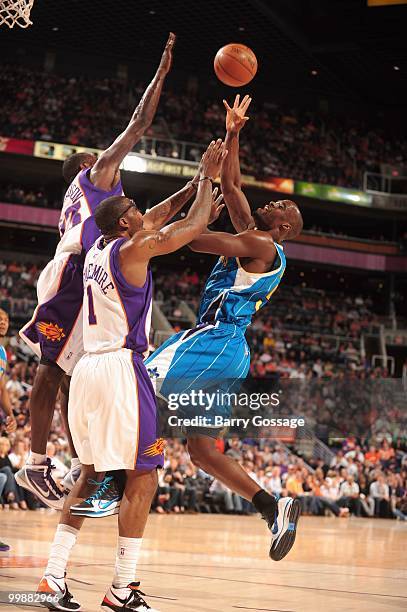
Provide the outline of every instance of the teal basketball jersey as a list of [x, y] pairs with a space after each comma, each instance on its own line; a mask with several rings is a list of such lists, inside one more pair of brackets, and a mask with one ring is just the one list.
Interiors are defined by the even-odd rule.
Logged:
[[282, 246], [275, 243], [277, 254], [273, 270], [267, 273], [254, 273], [245, 271], [240, 263], [239, 258], [233, 257], [227, 258], [223, 256], [219, 258], [208, 279], [201, 299], [198, 317], [198, 324], [222, 322], [234, 324], [245, 330], [251, 322], [253, 315], [261, 308], [266, 305], [277, 288], [286, 268], [286, 260]]

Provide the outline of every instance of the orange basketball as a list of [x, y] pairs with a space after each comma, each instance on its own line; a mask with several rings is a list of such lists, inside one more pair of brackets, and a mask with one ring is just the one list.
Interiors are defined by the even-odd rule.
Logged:
[[229, 86], [238, 87], [245, 85], [253, 79], [257, 71], [258, 65], [256, 56], [250, 48], [242, 44], [236, 43], [231, 43], [221, 48], [217, 53], [214, 60], [214, 69], [216, 74], [220, 81]]

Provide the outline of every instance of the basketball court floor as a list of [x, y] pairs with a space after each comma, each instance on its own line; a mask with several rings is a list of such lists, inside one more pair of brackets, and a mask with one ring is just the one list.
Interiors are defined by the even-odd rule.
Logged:
[[[303, 517], [300, 521], [296, 545], [286, 559], [275, 564], [268, 557], [268, 533], [264, 522], [257, 518], [217, 515], [154, 515], [150, 516], [139, 569], [142, 587], [150, 604], [162, 612], [258, 611], [275, 612], [397, 612], [407, 609], [407, 523], [386, 520]], [[0, 512], [0, 537], [13, 547], [9, 555], [0, 557], [0, 591], [35, 590], [44, 567], [57, 519], [56, 513]], [[111, 578], [116, 545], [116, 517], [88, 521], [82, 531], [69, 568], [68, 579], [70, 590], [88, 612], [97, 610]], [[29, 609], [1, 603], [0, 610]]]

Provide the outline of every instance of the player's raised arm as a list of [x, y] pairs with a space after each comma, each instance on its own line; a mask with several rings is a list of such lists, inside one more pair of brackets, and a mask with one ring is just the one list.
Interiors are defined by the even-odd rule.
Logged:
[[165, 78], [171, 68], [173, 48], [176, 38], [175, 34], [170, 33], [157, 71], [136, 108], [126, 129], [118, 137], [108, 149], [101, 154], [91, 171], [91, 182], [100, 189], [109, 190], [119, 181], [119, 168], [123, 160], [142, 137], [152, 122], [155, 115]]
[[241, 188], [241, 179], [239, 155], [239, 133], [249, 118], [245, 115], [252, 100], [247, 94], [240, 104], [240, 96], [237, 94], [233, 107], [230, 107], [224, 99], [224, 103], [226, 110], [226, 134], [225, 145], [229, 153], [222, 165], [221, 174], [221, 184], [223, 196], [230, 215], [231, 220], [237, 232], [245, 231], [246, 229], [254, 227], [254, 222], [249, 203]]
[[[212, 181], [218, 176], [221, 164], [227, 153], [223, 141], [219, 140], [210, 144], [202, 159], [196, 199], [193, 203], [186, 218], [175, 222], [156, 232], [138, 232], [122, 249], [123, 253], [131, 252], [134, 256], [134, 261], [147, 261], [153, 257], [172, 252], [187, 244], [205, 230], [207, 226], [212, 206]], [[126, 264], [123, 260], [123, 271], [127, 277], [125, 270]], [[131, 260], [126, 254], [126, 261]]]
[[276, 254], [276, 248], [272, 239], [266, 232], [249, 231], [234, 235], [226, 232], [208, 231], [200, 235], [188, 245], [194, 251], [226, 256], [227, 257], [247, 257], [253, 259], [256, 253], [261, 254], [261, 259], [266, 262], [273, 262]]
[[200, 174], [200, 168], [195, 177], [190, 181], [180, 190], [156, 205], [143, 215], [143, 225], [144, 229], [160, 229], [174, 217], [183, 207], [197, 191]]

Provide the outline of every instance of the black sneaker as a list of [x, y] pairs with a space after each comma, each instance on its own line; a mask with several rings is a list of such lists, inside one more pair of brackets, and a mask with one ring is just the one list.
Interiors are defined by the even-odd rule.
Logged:
[[70, 513], [76, 516], [83, 516], [97, 518], [118, 514], [122, 495], [113, 476], [107, 476], [100, 482], [89, 479], [88, 481], [90, 484], [99, 485], [95, 493], [80, 503], [70, 507]]
[[290, 497], [283, 497], [278, 500], [278, 510], [277, 515], [270, 516], [263, 513], [263, 519], [265, 519], [271, 532], [272, 537], [269, 555], [272, 560], [278, 561], [284, 558], [292, 548], [295, 542], [297, 525], [300, 517], [300, 504], [298, 500]]
[[102, 610], [112, 610], [116, 612], [124, 612], [128, 611], [135, 612], [160, 612], [156, 609], [151, 608], [143, 598], [145, 594], [139, 590], [140, 582], [133, 582], [125, 588], [118, 588], [111, 586], [108, 590], [102, 602], [101, 607]]

